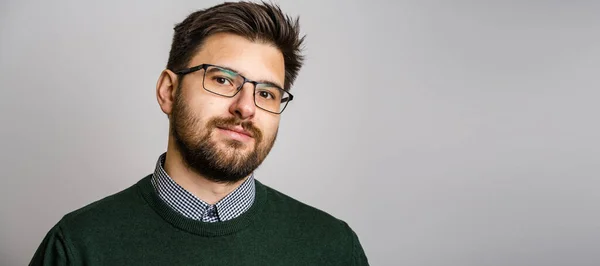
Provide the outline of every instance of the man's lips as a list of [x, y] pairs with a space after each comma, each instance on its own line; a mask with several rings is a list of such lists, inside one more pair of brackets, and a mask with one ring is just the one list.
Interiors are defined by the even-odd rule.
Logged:
[[251, 132], [244, 129], [240, 126], [236, 126], [232, 127], [217, 127], [223, 130], [227, 130], [231, 131], [248, 136], [249, 137], [253, 138], [253, 134]]

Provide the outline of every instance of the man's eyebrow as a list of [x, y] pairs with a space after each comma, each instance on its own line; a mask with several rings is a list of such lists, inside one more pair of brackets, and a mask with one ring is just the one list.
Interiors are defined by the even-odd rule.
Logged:
[[239, 75], [236, 71], [223, 67], [214, 67], [209, 69], [208, 68], [209, 72], [224, 72], [232, 76]]
[[[261, 79], [259, 80], [252, 80], [254, 81], [265, 84], [278, 87], [281, 88], [283, 88], [284, 87], [276, 82], [269, 80]], [[246, 77], [246, 75], [245, 75], [241, 72], [232, 68], [223, 66], [219, 66], [219, 68], [232, 72], [231, 74], [237, 74]]]

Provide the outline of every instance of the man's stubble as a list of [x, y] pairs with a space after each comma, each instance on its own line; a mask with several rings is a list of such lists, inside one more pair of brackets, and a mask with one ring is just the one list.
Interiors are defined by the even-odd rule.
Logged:
[[[176, 148], [180, 152], [184, 164], [191, 170], [212, 181], [224, 183], [234, 183], [241, 180], [253, 172], [264, 160], [275, 143], [277, 130], [271, 139], [265, 139], [261, 130], [257, 128], [249, 121], [242, 121], [236, 117], [225, 118], [217, 117], [210, 118], [202, 128], [200, 120], [191, 110], [184, 100], [181, 88], [177, 89], [170, 124], [171, 134], [175, 140]], [[248, 145], [236, 140], [225, 140], [225, 149], [217, 147], [219, 146], [211, 136], [217, 127], [230, 127], [240, 125], [246, 130], [252, 133], [255, 142], [252, 150], [244, 153], [241, 149]]]

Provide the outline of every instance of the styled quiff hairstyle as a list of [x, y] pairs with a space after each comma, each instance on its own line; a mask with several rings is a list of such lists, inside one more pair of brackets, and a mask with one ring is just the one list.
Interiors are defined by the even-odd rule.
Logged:
[[281, 51], [284, 57], [285, 73], [284, 90], [289, 91], [302, 65], [304, 57], [301, 53], [304, 37], [300, 37], [299, 18], [293, 19], [283, 13], [278, 5], [262, 2], [262, 4], [247, 2], [227, 2], [206, 9], [193, 12], [183, 21], [174, 27], [174, 34], [167, 67], [172, 71], [176, 71], [187, 68], [189, 63], [193, 57], [202, 46], [204, 41], [208, 36], [218, 33], [231, 33], [244, 37], [253, 42], [262, 42], [273, 45]]

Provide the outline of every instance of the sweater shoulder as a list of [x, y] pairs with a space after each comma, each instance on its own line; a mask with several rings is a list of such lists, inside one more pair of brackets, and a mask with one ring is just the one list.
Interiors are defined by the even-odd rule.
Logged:
[[341, 220], [326, 212], [317, 208], [304, 203], [268, 186], [260, 184], [265, 188], [267, 198], [264, 221], [268, 221], [265, 226], [270, 226], [270, 233], [277, 235], [284, 239], [302, 243], [316, 257], [322, 258], [325, 261], [332, 257], [340, 256], [335, 259], [345, 265], [353, 265], [352, 262], [355, 253], [359, 254], [362, 249], [354, 232], [345, 221]]
[[145, 203], [139, 192], [138, 183], [134, 185], [82, 207], [67, 214], [63, 217], [59, 223], [60, 227], [65, 227], [72, 231], [82, 228], [86, 228], [102, 226], [108, 226], [116, 222], [122, 221], [123, 218], [132, 217], [135, 213], [144, 209]]
[[302, 202], [294, 198], [264, 184], [259, 184], [264, 187], [266, 191], [268, 200], [268, 209], [269, 215], [284, 218], [290, 218], [298, 221], [302, 221], [309, 225], [315, 225], [333, 227], [344, 230], [349, 226], [345, 222], [322, 210]]

